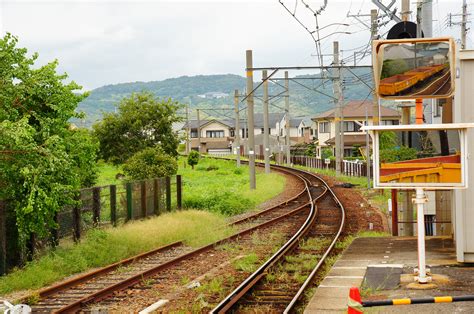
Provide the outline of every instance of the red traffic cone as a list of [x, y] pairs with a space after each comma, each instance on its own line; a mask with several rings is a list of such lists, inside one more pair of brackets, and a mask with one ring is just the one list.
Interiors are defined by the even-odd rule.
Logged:
[[358, 314], [363, 313], [363, 311], [362, 302], [359, 290], [357, 287], [352, 287], [350, 288], [348, 304], [348, 309], [347, 313], [350, 314]]

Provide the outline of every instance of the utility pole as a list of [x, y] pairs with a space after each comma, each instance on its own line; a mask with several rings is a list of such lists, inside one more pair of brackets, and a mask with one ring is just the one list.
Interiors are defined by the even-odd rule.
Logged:
[[461, 32], [461, 49], [466, 49], [466, 40], [467, 26], [466, 28], [467, 20], [467, 4], [466, 0], [463, 0], [462, 13]]
[[186, 105], [186, 141], [186, 148], [185, 150], [186, 154], [189, 154], [190, 150], [190, 129], [189, 112], [189, 107], [190, 106]]
[[[372, 110], [373, 116], [373, 125], [378, 125], [380, 124], [379, 117], [380, 117], [379, 110], [379, 102], [378, 97], [376, 92], [374, 90], [373, 95], [373, 106]], [[377, 39], [378, 35], [378, 27], [377, 14], [377, 10], [371, 10], [371, 35], [372, 41]]]
[[196, 109], [197, 111], [197, 121], [198, 141], [198, 152], [201, 153], [201, 137], [200, 114], [200, 109]]
[[[336, 163], [336, 174], [339, 175], [341, 174], [341, 165], [343, 158], [343, 148], [342, 119], [342, 105], [343, 99], [342, 99], [341, 76], [341, 72], [340, 68], [335, 68], [334, 78], [333, 85], [333, 91], [336, 99], [335, 102], [335, 143], [336, 147], [335, 151]], [[333, 41], [334, 66], [339, 67], [339, 44], [336, 40], [334, 43]]]
[[269, 103], [268, 88], [267, 72], [266, 70], [262, 70], [262, 79], [264, 80], [263, 87], [263, 122], [264, 132], [263, 137], [264, 155], [265, 169], [265, 173], [270, 173], [270, 169], [269, 156], [270, 152], [269, 147], [269, 112], [268, 107]]
[[234, 140], [234, 144], [236, 151], [236, 167], [240, 167], [241, 162], [240, 161], [240, 127], [239, 106], [239, 91], [235, 89], [234, 94], [234, 103], [235, 119]]
[[402, 21], [409, 21], [410, 15], [410, 0], [402, 0], [402, 4], [401, 15]]
[[286, 138], [285, 143], [286, 141], [286, 162], [287, 164], [291, 164], [290, 148], [291, 145], [290, 140], [290, 123], [289, 102], [289, 82], [288, 71], [285, 71], [285, 87], [286, 91], [285, 96], [285, 124]]
[[247, 89], [246, 93], [247, 98], [248, 126], [249, 132], [248, 136], [249, 154], [249, 169], [250, 185], [250, 189], [256, 189], [255, 163], [255, 157], [254, 126], [254, 99], [252, 91], [253, 91], [253, 71], [248, 69], [250, 69], [253, 67], [252, 50], [246, 50], [246, 63]]
[[[448, 14], [448, 20], [447, 24], [449, 28], [455, 25], [460, 25], [461, 27], [461, 50], [463, 50], [467, 48], [466, 36], [468, 30], [467, 25], [468, 21], [467, 18], [469, 14], [467, 12], [467, 1], [463, 0], [462, 10], [461, 14]], [[453, 17], [455, 17], [459, 16], [461, 15], [461, 22], [455, 22], [453, 21]]]

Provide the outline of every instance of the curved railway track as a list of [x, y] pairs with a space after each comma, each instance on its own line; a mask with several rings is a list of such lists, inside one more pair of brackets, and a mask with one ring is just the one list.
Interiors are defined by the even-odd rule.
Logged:
[[33, 307], [34, 312], [39, 313], [44, 312], [67, 313], [79, 311], [89, 304], [98, 302], [108, 298], [118, 291], [126, 289], [134, 285], [139, 284], [148, 278], [155, 276], [160, 272], [173, 266], [182, 261], [198, 255], [221, 244], [251, 233], [257, 229], [272, 225], [292, 217], [302, 216], [311, 199], [308, 196], [308, 181], [296, 170], [288, 168], [275, 166], [276, 170], [294, 175], [304, 182], [305, 188], [295, 196], [288, 200], [270, 208], [234, 222], [232, 224], [237, 226], [242, 225], [244, 229], [229, 237], [206, 246], [196, 249], [185, 246], [182, 242], [177, 242], [140, 255], [135, 256], [106, 267], [76, 277], [51, 287], [39, 291], [39, 301]]
[[[258, 269], [246, 279], [214, 308], [210, 313], [224, 313], [230, 311], [237, 312], [246, 312], [255, 310], [267, 312], [281, 312], [288, 313], [294, 307], [321, 267], [337, 241], [343, 230], [345, 218], [344, 208], [334, 193], [326, 183], [316, 175], [306, 172], [300, 172], [304, 174], [308, 196], [310, 201], [308, 205], [309, 209], [306, 219], [296, 233], [273, 255]], [[302, 255], [310, 262], [314, 261], [316, 265], [300, 264], [296, 266], [291, 261], [303, 261]], [[319, 245], [308, 245], [308, 243], [313, 244], [319, 241]], [[304, 282], [300, 283], [303, 276]], [[298, 276], [294, 275], [298, 271]]]

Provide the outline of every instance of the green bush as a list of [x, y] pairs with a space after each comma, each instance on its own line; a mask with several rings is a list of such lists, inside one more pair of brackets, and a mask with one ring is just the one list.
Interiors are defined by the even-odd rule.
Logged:
[[233, 174], [239, 175], [243, 174], [243, 169], [241, 168], [236, 168], [233, 172], [235, 173]]
[[198, 164], [200, 157], [200, 156], [199, 152], [195, 151], [191, 151], [188, 156], [187, 162], [194, 170], [194, 166]]
[[208, 166], [206, 170], [209, 171], [219, 170], [218, 169], [220, 168], [216, 165], [212, 164], [209, 166]]
[[405, 146], [402, 146], [398, 147], [385, 149], [381, 149], [379, 154], [380, 162], [385, 163], [401, 161], [414, 159], [417, 158], [417, 150], [414, 148], [410, 148]]
[[147, 148], [135, 154], [124, 164], [123, 169], [128, 179], [135, 180], [142, 180], [152, 178], [170, 176], [176, 174], [178, 167], [177, 162], [175, 158], [165, 153], [160, 146], [154, 146], [156, 147]]

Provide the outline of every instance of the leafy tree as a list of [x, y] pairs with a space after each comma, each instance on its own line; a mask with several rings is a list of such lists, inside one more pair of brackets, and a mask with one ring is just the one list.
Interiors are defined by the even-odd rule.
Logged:
[[181, 121], [181, 118], [177, 116], [177, 110], [181, 108], [180, 104], [169, 99], [158, 99], [153, 94], [146, 92], [133, 94], [129, 97], [122, 99], [117, 108], [117, 113], [105, 113], [102, 121], [94, 125], [94, 132], [100, 143], [100, 147], [101, 157], [115, 164], [120, 164], [124, 162], [136, 153], [148, 147], [153, 147], [159, 144], [166, 154], [176, 157], [179, 140], [178, 134], [172, 128], [172, 123]]
[[409, 67], [405, 60], [399, 59], [394, 60], [390, 59], [386, 59], [383, 63], [381, 78], [382, 79], [399, 74], [403, 73], [411, 69]]
[[[84, 184], [89, 185], [93, 183], [95, 175], [93, 164], [97, 147], [86, 132], [70, 130], [69, 118], [80, 117], [75, 111], [77, 104], [88, 95], [76, 92], [82, 88], [74, 82], [66, 83], [67, 75], [56, 73], [58, 62], [54, 61], [42, 66], [36, 64], [38, 54], [27, 57], [27, 49], [17, 47], [18, 39], [8, 34], [0, 40], [0, 195], [0, 199], [9, 201], [16, 214], [16, 222], [20, 237], [20, 244], [24, 245], [32, 233], [42, 236], [47, 236], [50, 229], [57, 227], [53, 217], [64, 205], [73, 203], [72, 195], [68, 192], [78, 189]], [[88, 167], [84, 173], [83, 167]]]
[[324, 159], [325, 159], [329, 158], [334, 157], [333, 152], [334, 151], [330, 148], [326, 147], [327, 148], [322, 148], [321, 154], [321, 158]]
[[187, 161], [190, 166], [194, 169], [194, 166], [198, 164], [200, 156], [199, 152], [193, 150], [189, 153]]
[[166, 154], [160, 146], [146, 148], [135, 154], [124, 164], [123, 169], [128, 178], [135, 180], [141, 180], [160, 177], [170, 176], [176, 174], [178, 167], [176, 158]]

